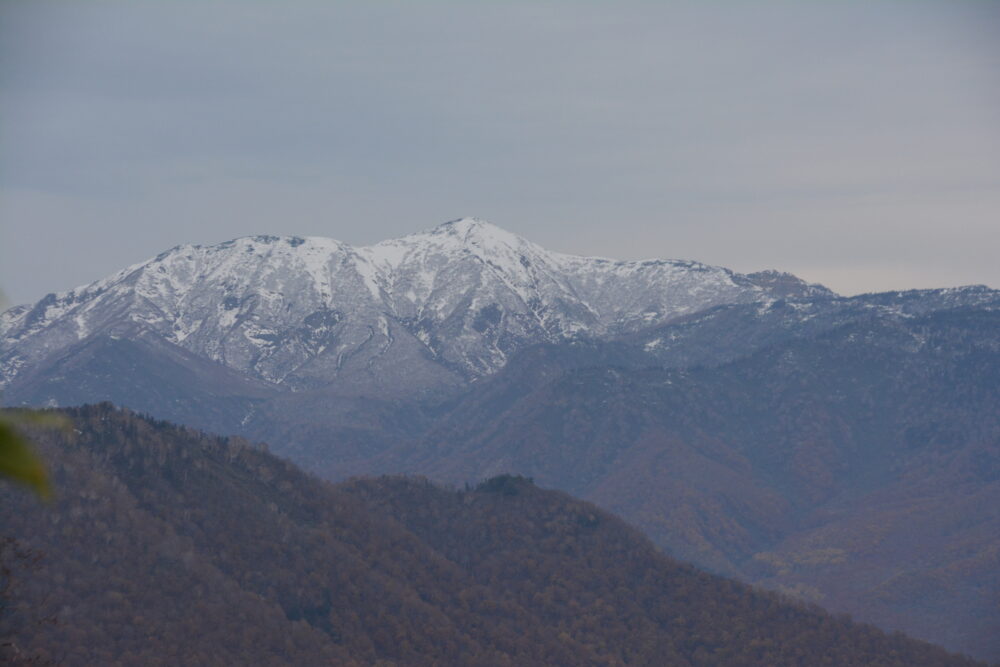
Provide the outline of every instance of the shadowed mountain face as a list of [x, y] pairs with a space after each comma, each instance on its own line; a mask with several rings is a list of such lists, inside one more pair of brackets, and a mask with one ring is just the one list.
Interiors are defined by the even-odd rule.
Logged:
[[618, 262], [555, 255], [488, 225], [468, 220], [366, 249], [315, 239], [248, 238], [211, 248], [181, 247], [99, 283], [2, 315], [0, 350], [6, 405], [64, 405], [105, 400], [196, 427], [253, 438], [329, 480], [357, 474], [416, 473], [459, 485], [503, 473], [526, 474], [624, 515], [670, 553], [715, 571], [752, 581], [977, 655], [1000, 660], [997, 466], [1000, 371], [1000, 292], [980, 287], [839, 297], [782, 273], [738, 274], [689, 262]]
[[934, 646], [851, 623], [681, 564], [659, 553], [647, 539], [608, 513], [561, 493], [541, 490], [522, 477], [501, 476], [460, 493], [414, 479], [384, 477], [331, 486], [238, 439], [215, 438], [103, 405], [64, 411], [74, 426], [69, 434], [39, 433], [40, 448], [53, 473], [58, 500], [48, 508], [18, 489], [0, 485], [0, 532], [40, 559], [27, 571], [6, 542], [0, 545], [0, 559], [13, 568], [5, 605], [0, 606], [0, 648], [5, 659], [50, 659], [66, 665], [230, 664], [705, 665], [770, 665], [839, 664], [937, 666], [974, 664]]

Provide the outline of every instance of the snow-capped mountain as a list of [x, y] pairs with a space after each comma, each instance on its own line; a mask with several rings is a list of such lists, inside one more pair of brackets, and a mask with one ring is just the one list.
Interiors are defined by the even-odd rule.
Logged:
[[348, 381], [354, 389], [388, 392], [460, 383], [499, 370], [512, 352], [534, 343], [622, 335], [720, 304], [766, 301], [788, 296], [833, 296], [829, 290], [774, 271], [745, 275], [695, 262], [671, 260], [619, 261], [554, 253], [481, 220], [465, 218], [419, 233], [365, 247], [353, 247], [332, 239], [264, 236], [246, 237], [212, 246], [182, 245], [91, 284], [0, 314], [0, 388], [33, 365], [96, 335], [124, 338], [154, 335], [189, 352], [270, 383], [297, 390]]

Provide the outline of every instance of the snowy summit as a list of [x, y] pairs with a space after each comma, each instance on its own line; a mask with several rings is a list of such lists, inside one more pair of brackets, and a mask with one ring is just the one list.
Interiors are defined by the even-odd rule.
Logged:
[[457, 382], [492, 373], [502, 367], [511, 353], [527, 345], [576, 338], [603, 338], [630, 333], [719, 304], [761, 301], [782, 297], [830, 295], [827, 289], [775, 272], [741, 275], [724, 268], [677, 260], [619, 261], [554, 253], [480, 219], [462, 218], [413, 235], [358, 248], [331, 239], [269, 236], [246, 237], [211, 246], [182, 245], [89, 285], [43, 298], [37, 304], [15, 307], [0, 316], [0, 388], [41, 360], [95, 336], [152, 337], [261, 380], [295, 389], [323, 386], [339, 381], [402, 388]]

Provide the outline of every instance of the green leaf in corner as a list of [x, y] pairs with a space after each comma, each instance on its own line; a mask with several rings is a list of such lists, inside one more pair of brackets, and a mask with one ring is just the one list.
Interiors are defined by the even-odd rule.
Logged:
[[36, 456], [28, 442], [9, 422], [0, 419], [0, 474], [30, 486], [43, 498], [48, 499], [51, 495], [47, 472], [41, 460]]

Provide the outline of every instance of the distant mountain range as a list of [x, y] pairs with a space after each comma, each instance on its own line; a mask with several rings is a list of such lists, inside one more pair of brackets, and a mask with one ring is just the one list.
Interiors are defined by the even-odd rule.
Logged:
[[613, 516], [564, 494], [540, 489], [524, 478], [501, 475], [465, 491], [445, 490], [420, 479], [379, 478], [331, 486], [236, 438], [216, 438], [103, 405], [66, 411], [72, 430], [36, 434], [59, 493], [50, 507], [21, 490], [0, 485], [0, 566], [5, 567], [0, 609], [0, 660], [6, 664], [121, 665], [590, 665], [848, 665], [928, 667], [973, 666], [974, 662], [898, 634], [887, 634], [680, 564], [658, 552], [646, 538]]
[[426, 232], [360, 249], [323, 239], [253, 237], [211, 247], [183, 246], [88, 286], [0, 315], [0, 376], [7, 405], [71, 405], [104, 400], [213, 432], [242, 434], [332, 480], [357, 474], [416, 473], [459, 485], [503, 473], [525, 474], [621, 514], [678, 557], [985, 658], [1000, 659], [1000, 345], [1000, 292], [981, 286], [843, 297], [784, 273], [743, 274], [686, 261], [619, 262], [554, 254], [481, 221], [464, 219]]

